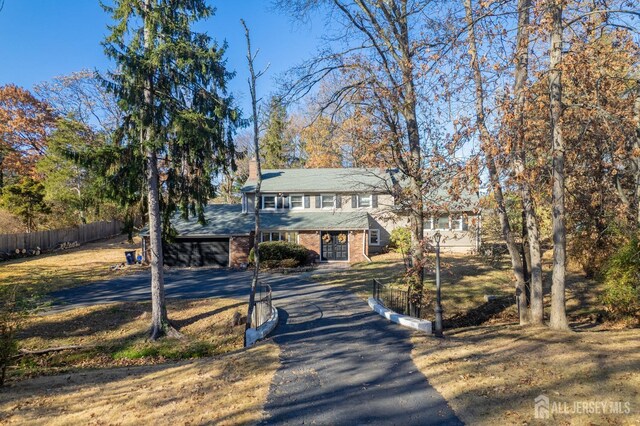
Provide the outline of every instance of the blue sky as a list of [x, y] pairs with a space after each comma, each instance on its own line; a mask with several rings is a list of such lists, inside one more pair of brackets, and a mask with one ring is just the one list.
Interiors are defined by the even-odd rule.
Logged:
[[[0, 85], [11, 83], [30, 89], [36, 84], [54, 77], [85, 69], [106, 70], [110, 65], [104, 55], [100, 43], [107, 33], [106, 25], [110, 22], [109, 16], [100, 7], [98, 0], [5, 0], [4, 8], [0, 12]], [[250, 113], [250, 102], [247, 83], [246, 44], [240, 19], [244, 18], [251, 31], [253, 48], [260, 48], [256, 68], [263, 69], [267, 63], [271, 64], [267, 74], [259, 81], [258, 94], [265, 97], [275, 89], [274, 77], [313, 54], [318, 44], [323, 27], [320, 23], [296, 24], [286, 15], [273, 9], [269, 0], [210, 0], [209, 3], [217, 9], [216, 15], [206, 22], [198, 25], [198, 29], [206, 32], [220, 43], [225, 39], [229, 44], [226, 56], [228, 69], [236, 71], [237, 75], [230, 84], [230, 88], [247, 117]]]

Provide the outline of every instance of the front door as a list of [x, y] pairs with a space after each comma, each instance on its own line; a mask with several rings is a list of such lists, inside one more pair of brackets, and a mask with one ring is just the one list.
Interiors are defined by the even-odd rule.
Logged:
[[326, 261], [348, 261], [348, 231], [329, 231], [327, 232], [321, 232], [321, 260]]

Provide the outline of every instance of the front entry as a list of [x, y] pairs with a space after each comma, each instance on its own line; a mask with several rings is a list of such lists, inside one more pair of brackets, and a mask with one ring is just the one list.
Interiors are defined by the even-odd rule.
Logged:
[[348, 231], [329, 231], [327, 232], [321, 232], [321, 261], [348, 261]]

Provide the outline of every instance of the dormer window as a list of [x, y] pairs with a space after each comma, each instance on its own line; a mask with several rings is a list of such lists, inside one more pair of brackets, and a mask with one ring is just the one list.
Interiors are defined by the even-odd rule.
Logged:
[[372, 198], [371, 194], [359, 194], [357, 198], [358, 203], [357, 207], [364, 208], [370, 208], [372, 205]]

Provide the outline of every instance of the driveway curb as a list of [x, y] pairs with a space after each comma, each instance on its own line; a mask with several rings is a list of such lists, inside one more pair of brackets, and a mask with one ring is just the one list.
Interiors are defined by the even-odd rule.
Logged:
[[368, 301], [369, 306], [376, 312], [387, 319], [402, 326], [410, 328], [430, 334], [432, 333], [432, 325], [431, 321], [419, 319], [404, 315], [399, 314], [383, 306], [377, 299], [370, 297]]
[[249, 347], [253, 345], [258, 341], [263, 339], [271, 333], [278, 323], [279, 318], [277, 308], [274, 306], [271, 307], [272, 311], [270, 319], [256, 329], [250, 328], [246, 331], [246, 346], [244, 347]]

